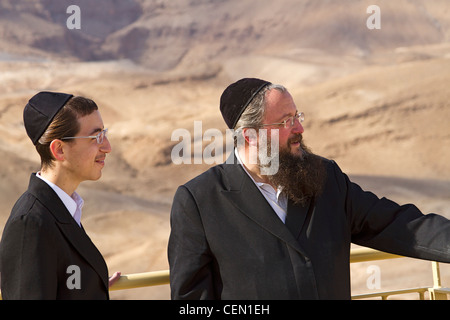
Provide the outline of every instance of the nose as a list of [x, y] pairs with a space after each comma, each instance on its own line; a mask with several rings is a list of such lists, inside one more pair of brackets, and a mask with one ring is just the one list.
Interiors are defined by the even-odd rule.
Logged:
[[304, 128], [299, 120], [300, 119], [295, 119], [294, 125], [291, 130], [292, 133], [298, 134], [300, 133], [301, 135], [304, 131]]
[[106, 153], [110, 153], [112, 150], [112, 148], [108, 138], [105, 135], [103, 142], [100, 146], [100, 151]]

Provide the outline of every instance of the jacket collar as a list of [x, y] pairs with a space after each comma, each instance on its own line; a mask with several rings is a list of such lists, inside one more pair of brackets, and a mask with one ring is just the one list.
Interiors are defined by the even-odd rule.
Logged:
[[73, 218], [67, 209], [63, 202], [52, 188], [45, 182], [41, 179], [37, 177], [35, 173], [33, 173], [30, 178], [28, 192], [38, 199], [49, 211], [59, 223], [66, 224], [70, 224], [73, 220]]
[[[226, 163], [222, 165], [223, 171], [224, 187], [223, 194], [234, 204], [237, 209], [262, 227], [294, 248], [305, 256], [305, 251], [297, 240], [301, 230], [305, 222], [310, 205], [303, 206], [295, 205], [289, 200], [286, 222], [295, 214], [295, 227], [291, 230], [281, 221], [259, 190], [238, 162], [233, 152]], [[234, 160], [230, 159], [234, 156]]]

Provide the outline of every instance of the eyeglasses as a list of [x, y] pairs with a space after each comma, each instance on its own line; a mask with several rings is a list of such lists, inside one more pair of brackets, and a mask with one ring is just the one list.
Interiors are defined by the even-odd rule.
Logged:
[[288, 118], [282, 122], [278, 123], [266, 124], [262, 124], [262, 126], [278, 125], [282, 126], [283, 124], [284, 128], [290, 128], [294, 126], [295, 120], [296, 119], [298, 119], [301, 124], [305, 119], [305, 114], [302, 112], [298, 113], [295, 114], [295, 115]]
[[67, 137], [61, 138], [61, 140], [72, 139], [85, 138], [96, 139], [98, 144], [102, 144], [104, 140], [105, 136], [106, 138], [107, 136], [108, 129], [107, 128], [103, 130], [96, 135], [94, 136], [85, 136], [71, 137]]

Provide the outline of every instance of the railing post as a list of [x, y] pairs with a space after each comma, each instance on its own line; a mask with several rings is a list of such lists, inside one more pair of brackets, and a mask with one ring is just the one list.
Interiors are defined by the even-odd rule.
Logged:
[[430, 298], [430, 300], [447, 300], [447, 294], [443, 293], [436, 292], [435, 289], [439, 289], [442, 287], [441, 282], [440, 270], [439, 263], [435, 261], [432, 261], [433, 282], [433, 288], [429, 288]]
[[441, 288], [442, 284], [441, 286], [440, 268], [439, 263], [435, 261], [432, 261], [433, 280], [433, 286], [436, 288]]

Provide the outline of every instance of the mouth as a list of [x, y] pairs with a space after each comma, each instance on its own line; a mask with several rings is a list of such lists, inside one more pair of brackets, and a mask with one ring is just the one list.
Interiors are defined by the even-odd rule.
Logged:
[[300, 135], [293, 137], [288, 140], [288, 142], [289, 146], [294, 147], [299, 147], [301, 145], [302, 137], [303, 136]]
[[96, 158], [95, 162], [101, 165], [102, 166], [106, 165], [105, 164], [105, 160], [106, 158], [105, 156], [101, 156], [103, 157]]

